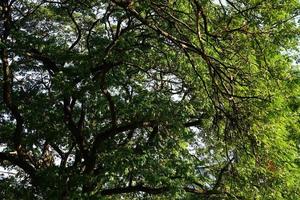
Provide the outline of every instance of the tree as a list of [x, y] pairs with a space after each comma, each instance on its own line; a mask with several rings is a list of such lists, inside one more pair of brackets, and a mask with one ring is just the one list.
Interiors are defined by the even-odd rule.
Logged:
[[15, 175], [1, 179], [1, 197], [8, 199], [72, 199], [262, 199], [300, 199], [299, 187], [300, 183], [299, 156], [300, 137], [299, 126], [299, 68], [295, 61], [299, 42], [299, 27], [298, 22], [300, 5], [298, 0], [237, 0], [222, 0], [218, 1], [198, 0], [158, 1], [114, 0], [110, 1], [100, 0], [81, 1], [69, 0], [1, 0], [1, 68], [0, 141], [2, 148], [0, 154], [1, 166], [18, 171]]

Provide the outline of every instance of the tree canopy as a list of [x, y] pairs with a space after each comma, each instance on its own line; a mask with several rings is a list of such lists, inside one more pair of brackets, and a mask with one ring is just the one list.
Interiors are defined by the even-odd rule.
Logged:
[[4, 199], [265, 199], [300, 199], [300, 78], [297, 57], [299, 45], [299, 21], [300, 4], [299, 0], [134, 0], [91, 0], [87, 1], [67, 0], [0, 0], [1, 93], [0, 102], [0, 165], [15, 175], [0, 178], [0, 197]]

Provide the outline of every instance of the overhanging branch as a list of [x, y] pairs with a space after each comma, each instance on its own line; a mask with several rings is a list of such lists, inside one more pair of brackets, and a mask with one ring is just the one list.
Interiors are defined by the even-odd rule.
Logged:
[[15, 154], [8, 153], [4, 152], [0, 152], [0, 161], [5, 161], [5, 160], [10, 162], [14, 165], [18, 166], [19, 167], [25, 171], [25, 173], [29, 174], [32, 178], [35, 177], [36, 171], [36, 169], [31, 165], [27, 162], [19, 157]]
[[102, 190], [100, 193], [100, 194], [104, 196], [108, 195], [112, 195], [128, 193], [139, 192], [144, 192], [150, 194], [161, 194], [166, 192], [170, 189], [167, 187], [161, 187], [159, 188], [149, 187], [141, 185], [135, 185], [137, 186], [132, 186], [116, 188]]

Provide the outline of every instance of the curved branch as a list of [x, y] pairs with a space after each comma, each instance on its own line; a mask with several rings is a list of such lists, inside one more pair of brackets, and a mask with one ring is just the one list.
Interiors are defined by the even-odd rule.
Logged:
[[64, 119], [65, 123], [73, 136], [75, 140], [73, 141], [78, 145], [80, 152], [81, 156], [86, 159], [87, 159], [88, 155], [87, 154], [86, 147], [85, 149], [86, 143], [84, 137], [82, 133], [82, 127], [84, 120], [84, 112], [82, 109], [81, 114], [81, 115], [79, 120], [77, 124], [73, 119], [72, 112], [72, 108], [73, 110], [72, 104], [75, 104], [75, 100], [73, 99], [70, 103], [70, 99], [68, 98], [64, 98], [64, 109], [63, 107], [64, 115]]
[[81, 35], [81, 30], [73, 15], [74, 10], [70, 12], [68, 10], [68, 14], [75, 26], [77, 31], [77, 37], [76, 39], [69, 48], [69, 50], [71, 50], [77, 45], [81, 38], [82, 34]]
[[109, 195], [122, 194], [126, 193], [139, 192], [144, 192], [150, 194], [161, 194], [166, 192], [170, 189], [167, 187], [154, 188], [150, 187], [141, 185], [137, 185], [135, 186], [121, 187], [119, 188], [105, 189], [100, 192], [100, 194], [104, 196]]
[[90, 172], [92, 171], [95, 165], [96, 159], [96, 154], [99, 150], [99, 149], [103, 148], [103, 142], [110, 138], [111, 138], [118, 134], [123, 132], [132, 130], [133, 129], [145, 127], [149, 127], [153, 125], [154, 123], [154, 121], [135, 121], [137, 122], [132, 122], [127, 124], [116, 126], [118, 127], [113, 127], [102, 132], [96, 135], [89, 154], [89, 159], [86, 160], [86, 167], [85, 172], [89, 173]]
[[97, 24], [101, 19], [100, 17], [99, 19], [95, 20], [92, 24], [88, 31], [88, 33], [86, 37], [86, 44], [88, 52], [89, 56], [91, 52], [90, 45], [90, 38], [93, 30]]
[[[3, 100], [5, 104], [12, 114], [13, 116], [16, 120], [16, 128], [13, 135], [13, 140], [15, 147], [15, 149], [19, 152], [20, 152], [21, 144], [21, 135], [23, 131], [23, 126], [24, 120], [20, 112], [18, 107], [13, 100], [13, 73], [11, 67], [10, 63], [9, 65], [8, 51], [6, 47], [2, 47], [0, 48], [1, 52], [1, 57], [3, 76]], [[12, 24], [12, 22], [10, 8], [7, 1], [6, 3], [4, 2], [1, 3], [2, 9], [4, 11], [3, 15], [4, 27], [3, 33], [1, 36], [1, 41], [5, 43], [7, 39], [9, 36]]]
[[44, 66], [49, 73], [49, 74], [53, 76], [56, 73], [60, 70], [56, 63], [49, 57], [43, 54], [36, 49], [35, 49], [31, 48], [33, 49], [28, 50], [26, 54], [28, 57], [42, 62]]
[[34, 178], [36, 174], [36, 170], [35, 167], [34, 167], [24, 160], [19, 157], [15, 154], [10, 153], [0, 152], [0, 160], [3, 161], [5, 160], [10, 162], [14, 165], [18, 166], [19, 167], [25, 171], [25, 173], [29, 174], [32, 178]]

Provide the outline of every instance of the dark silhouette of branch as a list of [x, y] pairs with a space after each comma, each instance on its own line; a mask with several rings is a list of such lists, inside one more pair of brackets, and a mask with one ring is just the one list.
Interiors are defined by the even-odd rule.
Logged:
[[31, 178], [35, 178], [36, 172], [36, 171], [35, 167], [31, 165], [26, 161], [24, 160], [15, 153], [12, 153], [0, 152], [0, 160], [3, 161], [5, 160], [11, 162], [12, 164], [17, 166], [24, 170], [24, 172], [31, 176]]
[[81, 38], [81, 36], [82, 36], [80, 27], [76, 21], [73, 15], [74, 10], [70, 11], [72, 12], [68, 11], [68, 14], [75, 26], [77, 31], [77, 37], [76, 39], [69, 48], [69, 50], [71, 50], [77, 45]]
[[27, 55], [28, 57], [42, 62], [45, 68], [52, 76], [60, 70], [56, 63], [49, 57], [40, 52], [36, 49], [32, 48], [27, 53]]
[[96, 155], [97, 151], [103, 147], [103, 142], [104, 142], [108, 139], [113, 137], [118, 134], [123, 132], [132, 130], [138, 128], [149, 127], [153, 125], [154, 121], [135, 121], [137, 122], [132, 122], [127, 124], [119, 125], [120, 126], [110, 128], [102, 132], [97, 134], [91, 148], [89, 155], [89, 159], [86, 160], [86, 167], [85, 171], [88, 172], [92, 171], [94, 167], [96, 160]]
[[[13, 136], [13, 142], [15, 145], [15, 149], [19, 152], [20, 152], [23, 127], [24, 120], [22, 116], [18, 107], [13, 100], [13, 72], [10, 64], [9, 63], [8, 51], [6, 47], [0, 47], [1, 53], [2, 70], [3, 74], [3, 100], [8, 109], [9, 109], [13, 116], [16, 120], [16, 127]], [[3, 12], [1, 19], [3, 16], [4, 26], [3, 34], [1, 34], [1, 39], [2, 41], [6, 42], [11, 29], [12, 24], [11, 13], [11, 9], [9, 5], [8, 6], [9, 1], [4, 1], [0, 4], [4, 13]]]
[[144, 192], [150, 194], [161, 194], [166, 192], [170, 189], [167, 187], [163, 187], [157, 188], [140, 185], [136, 185], [136, 186], [121, 187], [119, 188], [105, 189], [100, 192], [100, 194], [104, 196], [109, 195], [122, 194], [126, 193], [139, 192]]
[[70, 99], [68, 98], [64, 98], [64, 119], [65, 123], [73, 136], [75, 140], [74, 142], [78, 145], [80, 152], [81, 156], [86, 159], [87, 159], [88, 155], [87, 156], [87, 151], [85, 147], [85, 140], [82, 134], [82, 130], [83, 126], [82, 126], [84, 118], [84, 113], [82, 110], [81, 115], [81, 116], [78, 122], [79, 123], [75, 123], [72, 116], [72, 109], [73, 111], [72, 103], [75, 100], [70, 101]]

